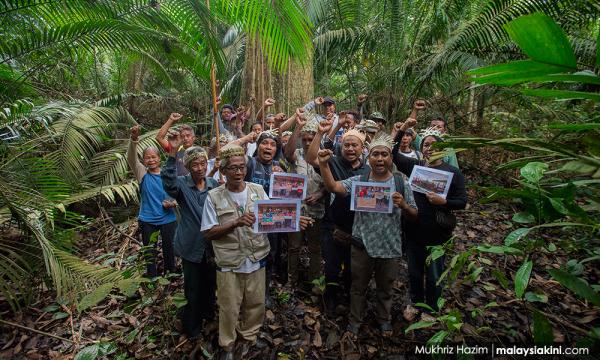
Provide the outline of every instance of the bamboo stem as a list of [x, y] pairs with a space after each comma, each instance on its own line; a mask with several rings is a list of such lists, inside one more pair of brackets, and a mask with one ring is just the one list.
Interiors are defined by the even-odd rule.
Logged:
[[[211, 63], [211, 90], [212, 94], [213, 114], [213, 125], [215, 130], [216, 144], [216, 156], [218, 159], [220, 150], [220, 131], [218, 121], [217, 96], [216, 91], [217, 91], [216, 86], [216, 72], [214, 60]], [[210, 1], [206, 0], [206, 6], [208, 11], [210, 12]]]

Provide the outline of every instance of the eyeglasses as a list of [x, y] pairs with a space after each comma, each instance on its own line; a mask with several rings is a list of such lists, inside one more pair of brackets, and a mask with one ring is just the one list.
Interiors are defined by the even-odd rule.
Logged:
[[246, 168], [246, 166], [228, 166], [224, 168], [226, 171], [234, 173], [234, 174], [238, 172], [242, 173]]

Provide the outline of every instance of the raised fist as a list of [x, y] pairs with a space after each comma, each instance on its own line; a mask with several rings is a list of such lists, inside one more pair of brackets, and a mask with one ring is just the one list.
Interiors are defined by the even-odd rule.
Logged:
[[321, 121], [319, 124], [318, 129], [319, 127], [319, 132], [323, 134], [327, 133], [331, 130], [333, 123], [333, 119], [330, 117], [326, 119]]
[[414, 109], [419, 110], [424, 110], [426, 107], [426, 102], [424, 100], [420, 99], [418, 100], [416, 100], [413, 106]]
[[168, 135], [167, 136], [167, 141], [169, 142], [171, 150], [170, 155], [175, 155], [182, 144], [182, 140], [179, 132], [177, 131], [169, 131]]
[[304, 109], [302, 108], [297, 108], [296, 111], [295, 116], [296, 114], [296, 124], [301, 127], [303, 127], [307, 122], [307, 120], [304, 114]]
[[363, 94], [358, 95], [358, 103], [362, 104], [363, 103], [368, 99], [368, 95], [363, 93]]
[[322, 97], [318, 97], [314, 100], [317, 105], [322, 105], [324, 101], [324, 98]]
[[410, 128], [414, 127], [417, 123], [417, 120], [413, 118], [409, 118], [405, 121], [404, 126], [405, 124], [405, 128]]
[[138, 141], [141, 130], [139, 125], [134, 125], [130, 130], [130, 134], [131, 140], [136, 141]]
[[269, 107], [275, 104], [276, 102], [275, 100], [271, 98], [267, 98], [264, 103], [264, 104], [265, 107]]
[[180, 120], [183, 116], [181, 114], [177, 113], [171, 113], [168, 119], [168, 121], [172, 121], [170, 122], [175, 123]]
[[319, 164], [323, 164], [327, 163], [333, 154], [333, 152], [329, 149], [322, 149], [318, 151], [318, 158]]

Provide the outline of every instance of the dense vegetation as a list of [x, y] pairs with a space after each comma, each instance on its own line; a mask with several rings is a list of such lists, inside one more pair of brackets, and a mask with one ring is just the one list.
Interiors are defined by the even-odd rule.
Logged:
[[[445, 279], [448, 287], [481, 284], [489, 291], [501, 289], [534, 321], [526, 339], [542, 344], [555, 340], [552, 329], [564, 308], [553, 306], [541, 286], [530, 287], [541, 279], [559, 282], [563, 293], [572, 294], [593, 317], [565, 327], [575, 331], [568, 343], [600, 341], [600, 325], [596, 316], [600, 301], [597, 266], [600, 259], [600, 140], [599, 133], [600, 3], [590, 0], [534, 0], [364, 1], [358, 0], [210, 1], [210, 8], [202, 1], [180, 0], [55, 0], [0, 0], [0, 300], [3, 314], [23, 312], [43, 288], [51, 288], [59, 301], [82, 313], [112, 292], [132, 297], [144, 279], [131, 267], [93, 265], [81, 260], [78, 240], [91, 228], [93, 217], [137, 202], [137, 187], [124, 160], [126, 129], [136, 122], [145, 127], [142, 144], [152, 144], [156, 130], [172, 110], [180, 112], [198, 129], [204, 142], [211, 137], [210, 70], [215, 65], [222, 101], [254, 107], [247, 96], [247, 70], [257, 65], [245, 50], [258, 42], [267, 70], [284, 73], [293, 66], [311, 68], [306, 79], [290, 77], [287, 82], [311, 83], [315, 95], [329, 95], [339, 100], [338, 109], [354, 107], [357, 94], [369, 93], [371, 108], [397, 121], [403, 120], [415, 98], [426, 98], [430, 104], [424, 118], [439, 113], [448, 118], [455, 148], [461, 150], [460, 160], [471, 180], [474, 201], [501, 204], [512, 220], [501, 244], [483, 240], [471, 246], [458, 246], [460, 239], [432, 250], [433, 257], [449, 254], [450, 261]], [[434, 327], [430, 342], [454, 341], [465, 323], [477, 323], [474, 338], [485, 335], [485, 314], [500, 305], [492, 300], [481, 304], [467, 318], [454, 301], [447, 299], [433, 321], [415, 323], [405, 331]], [[286, 98], [280, 98], [277, 109], [285, 111]]]

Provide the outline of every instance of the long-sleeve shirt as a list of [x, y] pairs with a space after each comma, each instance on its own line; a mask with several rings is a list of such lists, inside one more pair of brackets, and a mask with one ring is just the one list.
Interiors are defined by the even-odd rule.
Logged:
[[168, 197], [166, 193], [163, 189], [162, 181], [160, 175], [147, 172], [146, 168], [139, 160], [137, 154], [137, 141], [130, 140], [126, 154], [126, 159], [136, 178], [140, 187], [140, 208], [138, 218], [141, 221], [155, 225], [164, 225], [176, 221], [176, 217], [173, 209], [165, 209], [161, 203]]
[[[452, 181], [446, 199], [446, 204], [442, 206], [432, 205], [424, 194], [419, 192], [414, 192], [414, 197], [419, 211], [417, 220], [414, 222], [407, 221], [406, 226], [408, 241], [417, 241], [421, 244], [428, 245], [434, 245], [441, 244], [448, 240], [452, 234], [438, 225], [435, 219], [435, 212], [441, 207], [451, 210], [461, 210], [465, 208], [467, 203], [467, 197], [464, 177], [459, 169], [442, 161], [441, 164], [432, 168], [453, 173]], [[399, 144], [405, 131], [399, 131], [395, 140], [396, 144], [392, 150], [393, 162], [399, 171], [410, 177], [415, 165], [425, 166], [425, 161], [406, 157], [399, 152]]]
[[203, 258], [208, 245], [200, 230], [201, 228], [203, 208], [208, 194], [208, 191], [218, 186], [218, 182], [211, 178], [205, 178], [206, 187], [202, 190], [198, 189], [190, 174], [182, 176], [176, 176], [176, 159], [170, 156], [162, 169], [161, 174], [165, 191], [178, 202], [180, 209], [181, 217], [175, 234], [174, 247], [176, 254], [186, 260], [193, 262], [200, 263]]

